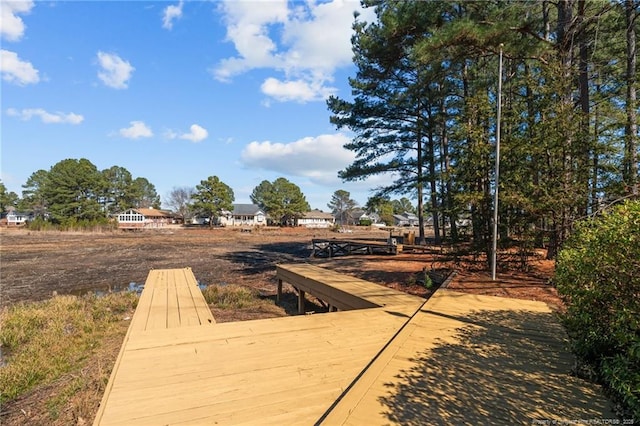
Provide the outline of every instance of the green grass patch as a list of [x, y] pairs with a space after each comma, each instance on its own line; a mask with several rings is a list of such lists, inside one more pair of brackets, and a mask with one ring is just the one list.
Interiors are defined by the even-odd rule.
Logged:
[[47, 301], [30, 303], [21, 303], [5, 308], [0, 313], [0, 341], [4, 358], [5, 366], [0, 369], [0, 404], [12, 400], [37, 386], [49, 384], [68, 372], [83, 364], [100, 345], [103, 338], [115, 330], [124, 317], [135, 308], [138, 299], [134, 293], [112, 293], [103, 297], [89, 296], [57, 296]]
[[260, 298], [258, 293], [254, 290], [238, 285], [232, 284], [223, 286], [213, 285], [208, 286], [203, 290], [203, 294], [208, 304], [220, 309], [259, 309], [267, 305], [271, 306], [271, 303]]

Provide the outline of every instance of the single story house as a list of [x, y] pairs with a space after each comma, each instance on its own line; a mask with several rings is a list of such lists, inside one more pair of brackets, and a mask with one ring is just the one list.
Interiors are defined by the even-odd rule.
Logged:
[[394, 222], [394, 226], [418, 226], [419, 222], [418, 218], [415, 214], [407, 212], [402, 213], [404, 214], [393, 214]]
[[7, 226], [12, 227], [25, 225], [27, 222], [33, 220], [35, 217], [32, 212], [20, 212], [14, 209], [10, 209], [6, 214]]
[[267, 215], [258, 205], [252, 204], [233, 204], [233, 211], [224, 211], [218, 219], [219, 225], [226, 226], [267, 226]]
[[358, 216], [356, 222], [357, 223], [361, 225], [370, 221], [371, 225], [377, 226], [378, 225], [385, 225], [381, 221], [380, 217], [377, 213], [373, 212], [371, 213], [367, 213], [363, 211]]
[[304, 213], [302, 217], [297, 220], [297, 225], [309, 228], [327, 228], [331, 227], [335, 225], [335, 219], [332, 214], [324, 212], [315, 208], [314, 210]]
[[116, 215], [119, 229], [136, 229], [157, 228], [161, 228], [172, 222], [172, 218], [165, 212], [157, 209], [149, 208], [139, 208], [137, 209], [130, 209], [122, 213]]

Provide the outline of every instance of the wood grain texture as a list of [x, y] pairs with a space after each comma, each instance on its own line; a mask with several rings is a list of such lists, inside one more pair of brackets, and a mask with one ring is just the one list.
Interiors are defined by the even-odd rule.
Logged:
[[559, 420], [613, 418], [606, 401], [595, 388], [570, 375], [573, 360], [567, 351], [566, 335], [551, 311], [542, 303], [438, 290], [428, 301], [311, 265], [279, 265], [277, 275], [286, 282], [290, 279], [310, 293], [320, 292], [351, 308], [332, 313], [215, 324], [190, 269], [151, 271], [95, 420], [94, 425], [239, 424], [281, 425], [344, 424], [360, 425], [393, 424], [413, 425], [434, 424], [530, 424], [537, 419]]

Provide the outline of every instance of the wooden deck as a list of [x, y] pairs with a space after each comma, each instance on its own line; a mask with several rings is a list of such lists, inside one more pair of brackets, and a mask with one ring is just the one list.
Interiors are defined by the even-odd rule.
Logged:
[[332, 257], [345, 255], [362, 254], [396, 254], [401, 250], [401, 246], [384, 241], [357, 239], [312, 239], [312, 257]]
[[281, 297], [283, 281], [289, 283], [298, 291], [299, 301], [299, 314], [304, 314], [304, 297], [307, 292], [321, 300], [336, 310], [348, 310], [372, 308], [389, 306], [397, 310], [401, 309], [404, 315], [412, 315], [417, 309], [417, 304], [421, 304], [423, 300], [411, 295], [401, 292], [367, 281], [312, 265], [304, 263], [300, 264], [282, 264], [276, 266], [276, 276], [278, 280], [277, 295], [277, 302]]
[[[457, 293], [440, 289], [427, 303], [411, 296], [396, 304], [379, 299], [375, 307], [320, 314], [233, 323], [212, 324], [207, 318], [169, 328], [170, 309], [154, 309], [155, 302], [166, 300], [155, 291], [179, 286], [180, 279], [193, 280], [189, 270], [151, 271], [148, 281], [156, 281], [145, 290], [118, 358], [94, 425], [220, 424], [328, 424], [400, 424], [409, 425], [467, 423], [530, 424], [536, 419], [589, 419], [612, 418], [606, 402], [593, 387], [569, 375], [572, 359], [567, 353], [563, 330], [543, 303]], [[308, 272], [334, 274], [313, 266]], [[157, 315], [164, 318], [164, 328], [161, 321], [151, 320]], [[345, 282], [358, 281], [345, 276]], [[153, 297], [144, 294], [152, 289]]]

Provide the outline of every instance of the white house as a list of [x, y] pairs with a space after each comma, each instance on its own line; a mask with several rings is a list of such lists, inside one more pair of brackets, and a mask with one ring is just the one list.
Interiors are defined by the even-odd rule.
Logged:
[[258, 206], [254, 204], [233, 204], [233, 212], [224, 211], [218, 219], [220, 225], [225, 226], [267, 226], [267, 216], [263, 210]]
[[358, 219], [358, 223], [362, 224], [363, 222], [370, 221], [372, 226], [384, 226], [384, 222], [383, 224], [380, 217], [376, 212], [368, 213], [364, 212]]
[[324, 212], [315, 208], [314, 210], [304, 213], [302, 217], [297, 220], [298, 226], [302, 226], [310, 228], [328, 228], [334, 226], [335, 222], [335, 219], [332, 214]]
[[118, 227], [120, 229], [134, 229], [157, 228], [161, 228], [172, 222], [171, 221], [171, 217], [167, 213], [157, 209], [149, 208], [140, 208], [136, 209], [130, 209], [117, 215]]
[[7, 222], [7, 226], [12, 227], [18, 226], [22, 226], [26, 224], [26, 222], [30, 221], [34, 219], [34, 214], [30, 212], [29, 213], [25, 212], [19, 212], [12, 208], [6, 215]]

